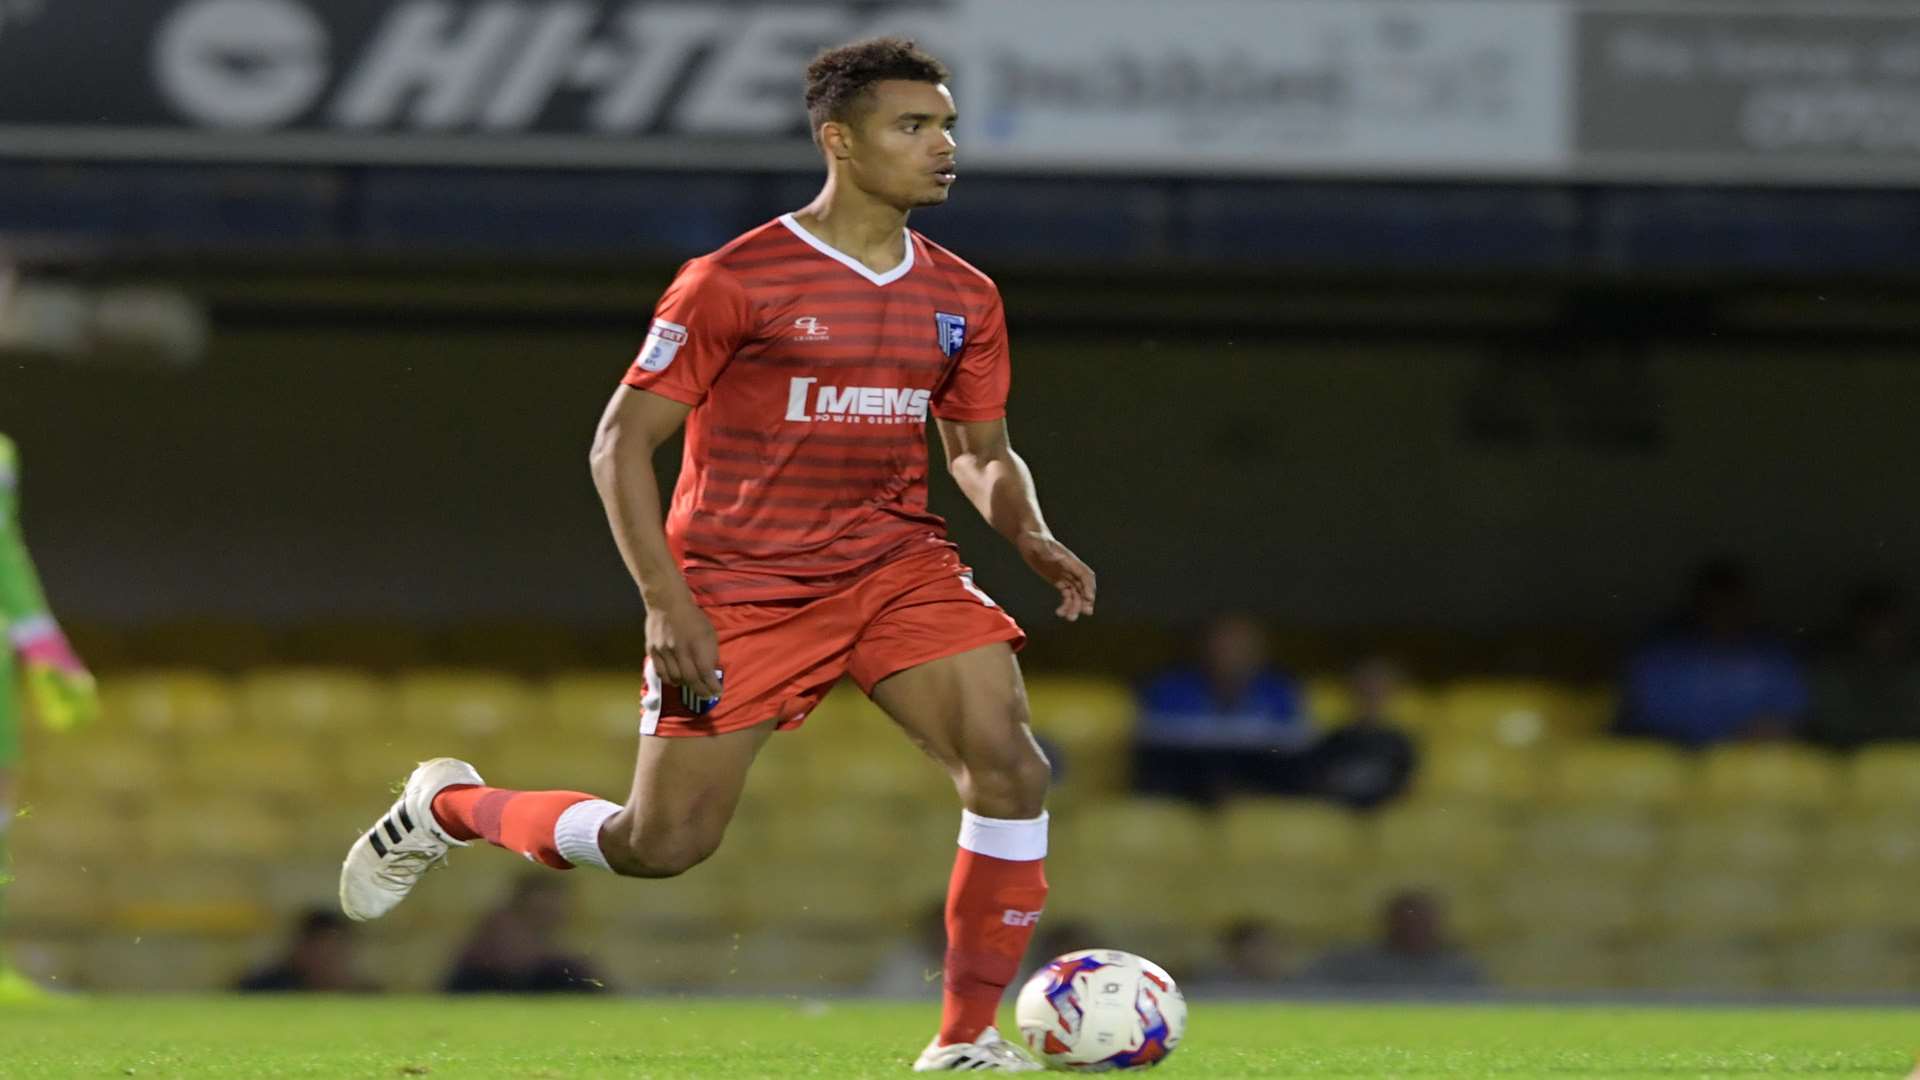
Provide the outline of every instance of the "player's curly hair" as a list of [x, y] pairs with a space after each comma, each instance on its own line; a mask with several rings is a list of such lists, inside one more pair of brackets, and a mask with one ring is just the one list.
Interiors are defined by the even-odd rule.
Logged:
[[828, 120], [846, 122], [855, 119], [863, 98], [874, 83], [886, 80], [901, 80], [939, 84], [950, 79], [950, 72], [939, 60], [919, 48], [914, 41], [896, 37], [874, 37], [824, 51], [811, 62], [806, 71], [806, 105], [812, 130], [816, 133]]

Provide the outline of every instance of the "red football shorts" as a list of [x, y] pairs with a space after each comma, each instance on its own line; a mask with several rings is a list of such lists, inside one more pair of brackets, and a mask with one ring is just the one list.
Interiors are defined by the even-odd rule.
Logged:
[[641, 734], [665, 736], [707, 736], [745, 729], [774, 718], [778, 730], [794, 729], [844, 675], [851, 675], [864, 693], [886, 677], [927, 662], [1003, 641], [1017, 650], [1025, 644], [1025, 633], [990, 597], [973, 584], [971, 573], [951, 548], [890, 561], [839, 592], [804, 600], [716, 605], [702, 609], [716, 628], [723, 685], [719, 704], [704, 714], [692, 715], [674, 687], [663, 687], [650, 659], [646, 662]]

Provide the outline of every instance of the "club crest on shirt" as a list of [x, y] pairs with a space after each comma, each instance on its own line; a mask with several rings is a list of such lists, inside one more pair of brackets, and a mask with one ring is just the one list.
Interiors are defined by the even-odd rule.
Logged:
[[961, 315], [942, 312], [936, 312], [935, 317], [938, 334], [938, 342], [943, 355], [950, 359], [957, 357], [963, 350], [966, 338], [966, 318]]

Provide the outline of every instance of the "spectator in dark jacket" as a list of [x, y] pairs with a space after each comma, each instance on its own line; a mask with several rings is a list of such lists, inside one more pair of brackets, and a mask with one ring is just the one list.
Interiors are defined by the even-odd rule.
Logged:
[[1295, 681], [1271, 661], [1265, 629], [1250, 616], [1235, 614], [1217, 619], [1202, 635], [1199, 662], [1165, 670], [1145, 684], [1140, 694], [1141, 722], [1136, 735], [1135, 778], [1140, 791], [1208, 801], [1236, 792], [1289, 793], [1300, 790], [1303, 752], [1314, 736], [1303, 714]]
[[1889, 584], [1867, 584], [1856, 591], [1849, 606], [1847, 622], [1836, 648], [1814, 668], [1808, 734], [1816, 741], [1847, 750], [1874, 741], [1920, 738], [1920, 662], [1916, 662], [1912, 646], [1909, 605], [1904, 594]]
[[240, 992], [302, 992], [357, 993], [374, 992], [380, 988], [358, 973], [351, 924], [344, 916], [326, 909], [316, 908], [305, 912], [296, 925], [292, 940], [280, 958], [249, 973], [237, 981], [234, 988]]

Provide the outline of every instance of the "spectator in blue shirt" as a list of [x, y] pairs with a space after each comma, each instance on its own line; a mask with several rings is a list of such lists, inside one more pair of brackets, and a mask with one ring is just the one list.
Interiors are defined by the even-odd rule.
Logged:
[[1232, 614], [1216, 619], [1203, 634], [1198, 663], [1170, 669], [1151, 679], [1140, 692], [1142, 721], [1136, 736], [1136, 786], [1144, 792], [1209, 801], [1237, 791], [1290, 794], [1300, 786], [1302, 755], [1314, 736], [1301, 708], [1295, 681], [1271, 662], [1265, 629], [1251, 616]]
[[1808, 704], [1808, 692], [1800, 665], [1788, 647], [1759, 627], [1754, 612], [1753, 591], [1745, 569], [1732, 560], [1718, 559], [1703, 565], [1695, 574], [1687, 611], [1631, 657], [1618, 732], [1697, 747], [1734, 740], [1784, 737], [1797, 731]]

